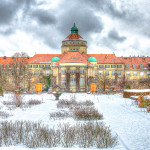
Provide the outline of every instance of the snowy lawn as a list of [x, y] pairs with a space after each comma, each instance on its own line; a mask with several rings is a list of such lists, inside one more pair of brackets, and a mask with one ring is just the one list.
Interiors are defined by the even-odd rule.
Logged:
[[[113, 134], [117, 133], [118, 135], [119, 143], [116, 147], [110, 149], [122, 150], [128, 149], [131, 150], [150, 150], [150, 114], [145, 112], [145, 109], [141, 109], [134, 105], [133, 106], [132, 100], [123, 98], [122, 95], [101, 95], [79, 94], [72, 94], [64, 93], [59, 99], [66, 99], [70, 100], [74, 95], [78, 102], [82, 101], [89, 100], [93, 101], [95, 105], [99, 112], [103, 114], [103, 120], [99, 120], [105, 122], [108, 127], [110, 124], [110, 128]], [[43, 103], [29, 107], [28, 108], [25, 104], [24, 107], [16, 108], [12, 106], [8, 107], [7, 105], [3, 105], [3, 101], [11, 101], [13, 95], [9, 94], [5, 94], [4, 97], [0, 97], [0, 111], [5, 112], [10, 115], [0, 119], [2, 121], [6, 120], [9, 121], [14, 121], [18, 120], [31, 121], [37, 122], [41, 121], [41, 123], [47, 125], [52, 128], [63, 122], [68, 122], [71, 124], [75, 124], [77, 121], [71, 117], [66, 118], [62, 120], [56, 119], [50, 119], [50, 113], [61, 111], [61, 109], [58, 109], [57, 106], [58, 101], [55, 101], [54, 96], [50, 94], [34, 95], [23, 95], [23, 101], [27, 103], [30, 100], [39, 100]], [[17, 146], [10, 146], [8, 147], [4, 146], [0, 147], [0, 150], [19, 150], [23, 149], [28, 150], [32, 149], [27, 148], [23, 145], [19, 145]], [[80, 148], [76, 147], [72, 148], [66, 148], [58, 147], [56, 148], [37, 148], [37, 150], [49, 150], [47, 149], [56, 150], [64, 150], [68, 149], [77, 150], [84, 150], [89, 148]], [[98, 150], [93, 147], [92, 149]]]

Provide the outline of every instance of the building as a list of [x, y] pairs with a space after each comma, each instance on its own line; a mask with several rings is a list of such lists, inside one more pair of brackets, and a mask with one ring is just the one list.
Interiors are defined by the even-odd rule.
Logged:
[[[82, 38], [78, 33], [78, 29], [75, 25], [71, 29], [71, 34], [66, 37], [62, 42], [61, 50], [61, 54], [37, 54], [32, 57], [28, 58], [28, 62], [27, 66], [34, 76], [33, 81], [40, 76], [45, 75], [52, 75], [52, 86], [54, 90], [58, 85], [62, 91], [71, 92], [86, 92], [90, 90], [90, 84], [95, 83], [98, 85], [99, 89], [103, 89], [101, 82], [106, 82], [103, 80], [108, 80], [112, 83], [115, 83], [120, 80], [131, 80], [135, 82], [141, 79], [146, 79], [150, 77], [150, 57], [116, 57], [115, 54], [87, 54], [87, 41]], [[11, 57], [0, 57], [0, 64], [3, 65], [9, 64]], [[33, 89], [34, 91], [34, 86]]]

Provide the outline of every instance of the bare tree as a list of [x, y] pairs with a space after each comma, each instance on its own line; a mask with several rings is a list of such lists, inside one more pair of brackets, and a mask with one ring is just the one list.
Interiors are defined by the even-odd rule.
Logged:
[[110, 86], [110, 81], [109, 76], [108, 78], [106, 74], [104, 74], [104, 71], [102, 74], [98, 76], [97, 81], [99, 88], [101, 88], [104, 92], [107, 87], [108, 89], [109, 84]]
[[139, 86], [142, 88], [150, 88], [150, 77], [148, 77], [144, 79], [140, 79], [139, 82]]
[[9, 86], [9, 83], [6, 81], [8, 81], [8, 77], [9, 69], [8, 64], [3, 65], [5, 64], [0, 64], [0, 86], [2, 90], [7, 90]]
[[22, 90], [21, 84], [23, 84], [23, 80], [25, 80], [27, 76], [28, 69], [27, 65], [29, 56], [25, 53], [24, 52], [18, 53], [19, 52], [15, 53], [12, 57], [12, 59], [10, 63], [10, 71], [11, 69], [10, 73], [11, 71], [12, 80], [14, 84], [14, 89], [17, 90]]

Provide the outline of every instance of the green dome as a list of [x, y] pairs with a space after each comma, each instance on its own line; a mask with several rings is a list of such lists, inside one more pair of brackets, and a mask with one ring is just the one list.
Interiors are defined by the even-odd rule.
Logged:
[[74, 22], [74, 27], [71, 28], [71, 34], [78, 34], [78, 29], [75, 25], [75, 24]]
[[88, 60], [90, 62], [97, 62], [97, 59], [94, 57], [89, 57]]
[[57, 57], [53, 57], [51, 61], [54, 62], [56, 62], [60, 60], [60, 58], [56, 56]]

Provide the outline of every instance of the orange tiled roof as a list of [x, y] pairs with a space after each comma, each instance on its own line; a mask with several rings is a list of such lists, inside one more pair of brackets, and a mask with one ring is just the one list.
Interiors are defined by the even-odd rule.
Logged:
[[96, 58], [97, 59], [97, 63], [104, 63], [102, 64], [107, 63], [124, 63], [122, 62], [121, 62], [119, 58], [114, 55], [116, 54], [87, 54], [88, 57], [91, 57], [92, 56]]
[[[13, 60], [13, 57], [9, 57], [3, 58], [5, 57], [0, 57], [0, 64], [5, 64], [3, 65], [10, 64], [12, 61], [13, 63], [14, 58]], [[33, 57], [29, 57], [26, 61], [28, 64], [29, 62], [32, 58]]]
[[85, 53], [81, 54], [80, 52], [65, 52], [67, 53], [63, 53], [60, 58], [60, 60], [54, 65], [58, 65], [62, 63], [84, 63], [88, 65], [92, 65], [87, 61], [87, 57], [83, 54]]
[[78, 34], [71, 34], [64, 39], [66, 40], [71, 40], [75, 39], [78, 40], [76, 39], [83, 40], [83, 38]]
[[32, 59], [30, 59], [29, 63], [50, 63], [52, 58], [56, 56], [60, 57], [61, 54], [37, 54], [33, 56]]
[[[118, 57], [120, 60], [121, 61], [125, 63], [125, 69], [134, 69], [133, 66], [133, 64], [136, 64], [136, 69], [141, 69], [140, 66], [140, 64], [143, 64], [143, 68], [147, 68], [150, 69], [150, 66], [149, 68], [148, 64], [150, 61], [150, 57]], [[126, 67], [127, 64], [129, 64], [129, 68]]]

